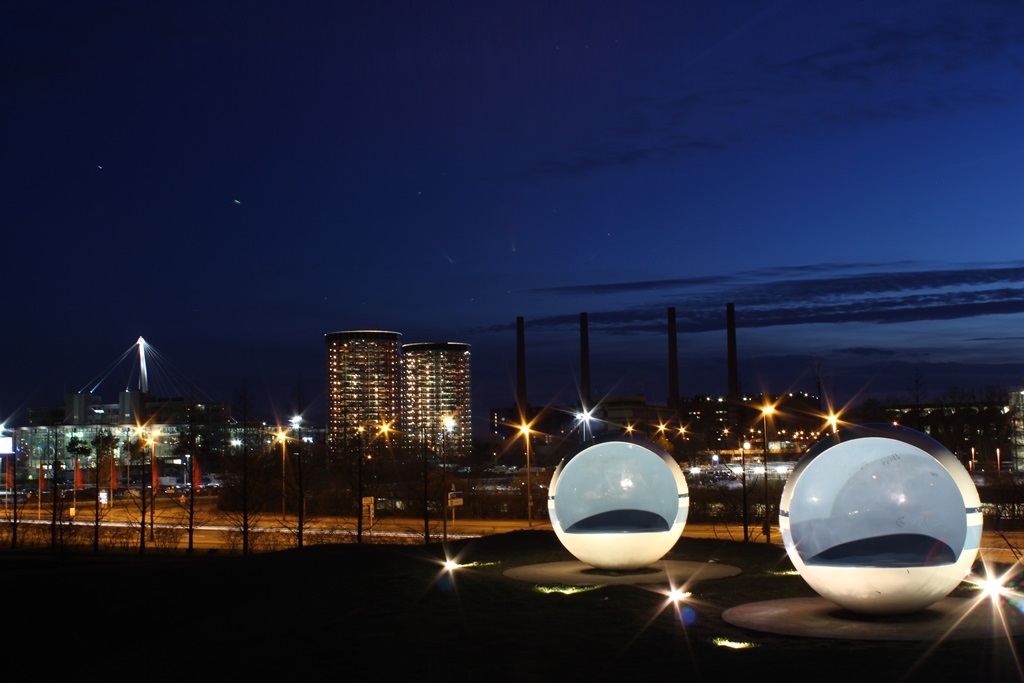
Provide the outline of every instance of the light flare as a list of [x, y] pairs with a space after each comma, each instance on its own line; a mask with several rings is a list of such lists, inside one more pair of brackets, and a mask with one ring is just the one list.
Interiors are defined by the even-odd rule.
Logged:
[[539, 585], [535, 587], [536, 591], [543, 594], [547, 594], [556, 593], [566, 595], [570, 595], [582, 593], [600, 589], [605, 586], [596, 584], [594, 585], [581, 585], [577, 586], [567, 585], [549, 585], [547, 586]]
[[717, 646], [732, 649], [747, 649], [759, 647], [759, 645], [754, 643], [742, 641], [736, 641], [725, 638], [714, 638], [711, 642]]
[[990, 620], [993, 631], [993, 637], [1000, 635], [1013, 653], [1019, 680], [1024, 680], [1024, 670], [1016, 650], [1014, 635], [1005, 606], [1010, 605], [1015, 611], [1024, 612], [1024, 595], [1012, 585], [1024, 568], [1018, 561], [1002, 574], [994, 573], [990, 564], [983, 561], [984, 573], [980, 575], [972, 573], [964, 578], [964, 583], [974, 587], [978, 594], [971, 599], [971, 605], [922, 656], [918, 661], [918, 665], [941, 645], [969, 615], [977, 610], [986, 608], [990, 610]]

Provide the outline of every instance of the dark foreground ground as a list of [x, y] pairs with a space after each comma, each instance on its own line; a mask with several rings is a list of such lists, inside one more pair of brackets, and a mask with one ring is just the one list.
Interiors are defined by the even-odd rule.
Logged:
[[[695, 584], [689, 602], [680, 609], [667, 604], [663, 592], [649, 586], [611, 585], [573, 594], [546, 591], [503, 575], [512, 566], [573, 559], [550, 530], [528, 530], [448, 543], [448, 552], [466, 566], [449, 575], [442, 570], [443, 546], [330, 545], [248, 556], [110, 555], [0, 552], [0, 576], [7, 618], [2, 644], [5, 670], [71, 679], [242, 680], [300, 679], [407, 681], [758, 681], [1024, 681], [1018, 657], [1024, 638], [894, 642], [777, 636], [750, 631], [727, 624], [720, 616], [727, 607], [760, 600], [816, 595], [792, 569], [781, 546], [683, 537], [666, 559], [730, 564], [743, 570], [739, 575]], [[719, 639], [750, 644], [748, 649], [725, 648]]]

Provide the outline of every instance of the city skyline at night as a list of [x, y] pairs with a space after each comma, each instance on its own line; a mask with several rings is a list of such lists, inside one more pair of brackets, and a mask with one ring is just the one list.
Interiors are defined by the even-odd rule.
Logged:
[[260, 419], [285, 421], [296, 408], [327, 420], [322, 337], [333, 330], [400, 330], [407, 341], [457, 340], [473, 347], [473, 420], [517, 401], [516, 320], [525, 320], [527, 391], [533, 405], [574, 405], [580, 393], [579, 315], [589, 315], [591, 397], [636, 396], [663, 405], [669, 393], [665, 310], [676, 309], [680, 395], [726, 393], [726, 304], [735, 303], [739, 378], [743, 392], [827, 391], [840, 405], [867, 397], [1020, 388], [1024, 380], [1024, 262], [1020, 257], [1024, 204], [1019, 188], [1024, 168], [1024, 8], [1012, 3], [894, 2], [831, 7], [799, 2], [682, 5], [674, 2], [522, 5], [518, 3], [250, 3], [243, 14], [226, 3], [128, 4], [39, 1], [0, 9], [0, 39], [7, 69], [0, 143], [5, 151], [4, 274], [8, 324], [1, 341], [0, 421], [18, 423], [30, 408], [94, 386], [120, 351], [142, 336], [207, 397], [234, 402], [242, 387]]

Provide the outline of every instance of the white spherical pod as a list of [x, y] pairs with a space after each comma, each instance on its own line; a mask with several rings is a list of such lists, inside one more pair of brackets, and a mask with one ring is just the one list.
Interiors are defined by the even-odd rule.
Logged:
[[818, 442], [802, 457], [785, 484], [780, 505], [780, 527], [788, 556], [803, 578], [819, 595], [848, 610], [864, 614], [893, 615], [920, 611], [946, 597], [969, 573], [978, 553], [982, 529], [980, 497], [968, 473], [951, 452], [926, 434], [904, 427], [884, 423], [845, 427]]
[[677, 543], [685, 524], [689, 506], [688, 489], [683, 473], [673, 458], [656, 444], [642, 439], [620, 437], [603, 439], [582, 448], [559, 464], [552, 477], [549, 490], [548, 510], [553, 529], [563, 546], [579, 560], [599, 570], [636, 570], [659, 560]]

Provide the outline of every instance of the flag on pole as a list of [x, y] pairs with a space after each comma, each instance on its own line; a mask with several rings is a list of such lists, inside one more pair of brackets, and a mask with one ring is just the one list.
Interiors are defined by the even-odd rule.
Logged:
[[14, 485], [12, 476], [11, 463], [11, 458], [16, 457], [12, 455], [4, 460], [6, 460], [6, 477], [5, 488], [9, 491], [13, 489]]
[[115, 460], [112, 456], [110, 462], [110, 487], [111, 491], [118, 490], [118, 475], [117, 471], [115, 467]]
[[159, 480], [159, 469], [157, 461], [154, 456], [151, 460], [151, 485], [155, 493], [158, 486]]
[[80, 490], [84, 489], [83, 475], [80, 466], [78, 457], [76, 455], [74, 463], [74, 487], [76, 490]]
[[201, 486], [202, 474], [200, 466], [197, 458], [193, 455], [192, 460], [191, 474], [192, 480], [192, 487], [197, 488]]
[[44, 464], [40, 463], [39, 468], [39, 473], [38, 477], [39, 485], [39, 494], [41, 499], [42, 492], [44, 487], [45, 477], [43, 465]]

